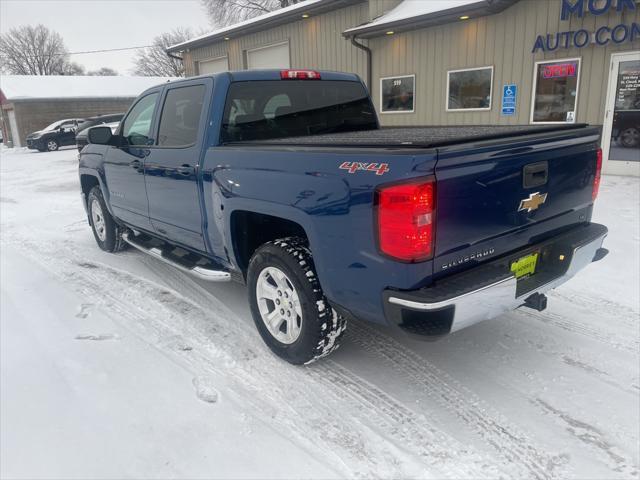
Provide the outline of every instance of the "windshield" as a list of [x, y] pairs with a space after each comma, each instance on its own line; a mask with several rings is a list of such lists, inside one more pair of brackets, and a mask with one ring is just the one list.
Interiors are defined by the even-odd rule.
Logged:
[[42, 130], [53, 130], [57, 128], [63, 123], [67, 120], [60, 120], [49, 125]]
[[258, 81], [236, 82], [230, 86], [226, 101], [222, 129], [222, 142], [228, 142], [277, 138], [374, 129], [378, 127], [376, 115], [368, 95], [362, 84], [351, 81], [324, 81], [286, 80], [288, 81]]

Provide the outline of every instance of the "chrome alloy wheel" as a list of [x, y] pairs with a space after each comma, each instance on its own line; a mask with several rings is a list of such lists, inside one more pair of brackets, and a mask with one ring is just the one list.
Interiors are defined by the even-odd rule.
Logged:
[[94, 198], [91, 204], [91, 212], [92, 222], [96, 233], [99, 239], [104, 242], [106, 238], [106, 231], [105, 222], [102, 209], [98, 200]]
[[58, 146], [57, 142], [56, 142], [52, 140], [47, 143], [47, 147], [49, 151], [53, 151], [57, 150]]
[[266, 267], [260, 272], [256, 284], [256, 295], [258, 306], [262, 320], [270, 333], [275, 339], [284, 344], [292, 344], [297, 340], [300, 334], [303, 320], [299, 297], [293, 284], [284, 272], [275, 267]]

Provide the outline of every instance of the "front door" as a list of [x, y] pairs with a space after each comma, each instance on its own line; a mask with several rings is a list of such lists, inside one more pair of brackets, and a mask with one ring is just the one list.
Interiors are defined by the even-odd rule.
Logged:
[[150, 137], [159, 95], [158, 91], [147, 94], [143, 97], [132, 107], [120, 126], [117, 138], [118, 146], [109, 147], [105, 155], [104, 168], [110, 203], [116, 216], [130, 225], [143, 229], [152, 230], [148, 212], [148, 202], [144, 177], [144, 163], [150, 151], [148, 147], [154, 141]]
[[77, 126], [77, 121], [71, 120], [64, 123], [60, 125], [59, 130], [59, 134], [57, 137], [59, 145], [62, 146], [71, 145], [75, 143], [75, 130]]
[[640, 175], [640, 52], [631, 52], [612, 55], [602, 143], [603, 155], [606, 160], [604, 167], [605, 173], [631, 175]]
[[145, 177], [149, 206], [149, 215], [154, 229], [162, 236], [176, 242], [200, 251], [206, 251], [203, 236], [203, 226], [198, 183], [198, 166], [206, 129], [199, 127], [205, 124], [208, 111], [204, 106], [212, 85], [212, 79], [200, 79], [187, 84], [181, 83], [179, 87], [167, 88], [162, 105], [156, 143], [145, 163]]

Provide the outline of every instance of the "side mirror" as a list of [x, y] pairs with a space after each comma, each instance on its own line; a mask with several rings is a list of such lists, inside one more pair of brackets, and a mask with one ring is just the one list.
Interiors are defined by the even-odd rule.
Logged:
[[94, 144], [109, 145], [113, 136], [111, 128], [104, 126], [97, 126], [89, 129], [88, 132], [88, 141], [90, 144]]

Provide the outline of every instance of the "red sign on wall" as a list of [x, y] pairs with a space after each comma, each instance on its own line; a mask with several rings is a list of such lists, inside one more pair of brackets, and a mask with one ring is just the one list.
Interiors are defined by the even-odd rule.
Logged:
[[543, 66], [542, 74], [543, 78], [556, 78], [569, 77], [576, 76], [577, 72], [577, 63], [563, 63], [561, 64], [551, 64]]

